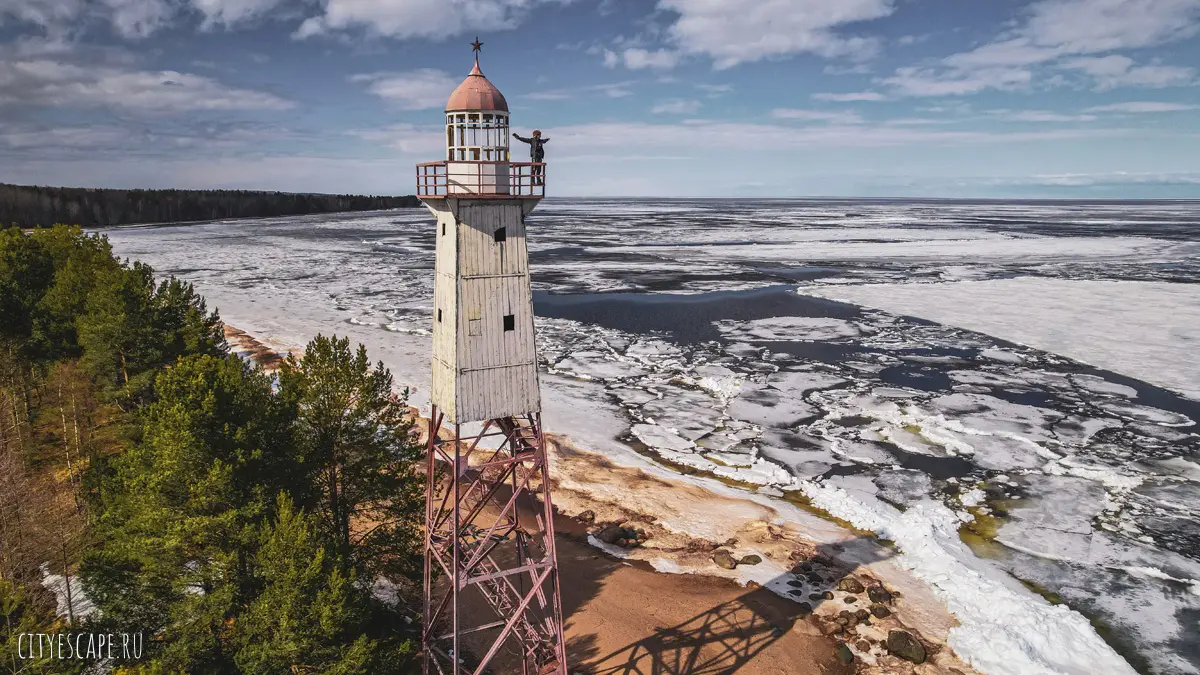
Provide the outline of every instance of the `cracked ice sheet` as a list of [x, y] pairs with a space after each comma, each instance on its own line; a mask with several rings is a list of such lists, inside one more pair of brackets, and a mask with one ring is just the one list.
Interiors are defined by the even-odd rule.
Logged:
[[[351, 219], [318, 227], [330, 233], [344, 228], [377, 231], [363, 236], [372, 240], [370, 259], [339, 243], [310, 245], [295, 224], [248, 224], [243, 228], [197, 226], [160, 231], [162, 242], [150, 242], [134, 255], [140, 258], [166, 257], [173, 261], [165, 270], [208, 282], [209, 288], [222, 284], [254, 297], [228, 316], [235, 325], [273, 332], [280, 342], [298, 344], [289, 338], [295, 334], [300, 345], [317, 330], [347, 332], [373, 349], [382, 349], [400, 382], [425, 382], [428, 377], [428, 340], [402, 334], [385, 334], [381, 326], [424, 328], [428, 326], [432, 246], [410, 246], [422, 240], [413, 224], [428, 220], [425, 212], [398, 228], [392, 215], [375, 219]], [[1012, 240], [958, 227], [912, 228], [887, 227], [894, 222], [928, 222], [928, 215], [912, 211], [853, 207], [871, 215], [851, 217], [834, 208], [826, 217], [836, 220], [836, 227], [806, 228], [804, 221], [817, 217], [811, 207], [758, 209], [728, 221], [740, 228], [735, 234], [720, 227], [696, 228], [696, 217], [717, 218], [726, 205], [714, 209], [691, 206], [674, 210], [662, 204], [639, 206], [633, 217], [648, 216], [647, 222], [632, 222], [630, 228], [616, 228], [606, 219], [602, 228], [589, 227], [587, 219], [594, 220], [595, 207], [579, 206], [576, 210], [588, 216], [565, 227], [545, 228], [536, 239], [550, 243], [549, 236], [559, 236], [598, 255], [597, 266], [559, 259], [539, 266], [554, 289], [615, 288], [631, 282], [618, 277], [623, 274], [652, 274], [655, 268], [678, 276], [689, 264], [683, 258], [703, 259], [705, 265], [717, 264], [724, 251], [739, 253], [751, 247], [729, 248], [725, 245], [741, 238], [760, 239], [775, 253], [788, 253], [790, 265], [821, 249], [806, 245], [801, 248], [789, 233], [808, 230], [825, 252], [850, 258], [876, 254], [887, 247], [891, 252], [928, 250], [945, 261], [924, 265], [916, 258], [893, 262], [891, 271], [871, 264], [869, 270], [854, 267], [846, 281], [854, 282], [866, 276], [897, 280], [917, 275], [935, 275], [965, 277], [995, 268], [1004, 255], [995, 255]], [[658, 340], [644, 340], [636, 350], [629, 348], [639, 336], [627, 336], [623, 342], [591, 325], [572, 326], [538, 318], [539, 346], [552, 342], [555, 348], [541, 352], [551, 363], [585, 349], [599, 354], [624, 353], [626, 357], [641, 357], [640, 364], [654, 371], [637, 382], [607, 383], [629, 393], [629, 397], [610, 389], [621, 402], [640, 406], [658, 397], [646, 389], [673, 378], [687, 378], [699, 374], [698, 365], [712, 354], [697, 356], [690, 346], [685, 354], [671, 353]], [[602, 382], [580, 382], [578, 390], [564, 384], [565, 378], [543, 378], [547, 429], [566, 429], [586, 448], [644, 466], [653, 464], [615, 439], [629, 431], [627, 412], [610, 404], [603, 395]], [[980, 356], [1001, 363], [1046, 361], [1045, 357], [1006, 347], [1002, 349], [985, 336], [967, 334], [935, 325], [925, 325], [877, 313], [864, 322], [880, 332], [854, 337], [821, 336], [821, 340], [861, 343], [865, 346], [887, 350], [917, 348], [968, 350], [987, 349]], [[649, 497], [648, 491], [624, 482], [628, 475], [606, 470], [578, 477], [590, 484], [609, 483], [612, 496], [646, 513], [666, 513], [665, 520], [718, 535], [729, 522], [749, 513], [741, 507], [729, 507], [722, 502], [681, 499], [678, 484], [662, 491], [676, 493], [673, 498]], [[872, 391], [881, 399], [913, 399], [917, 404], [943, 394], [908, 390], [899, 386], [875, 387], [883, 368], [896, 365], [900, 359], [858, 355], [854, 363], [844, 361], [836, 371], [851, 382], [848, 388], [857, 392]], [[746, 376], [749, 392], [757, 391], [770, 374], [780, 369], [796, 370], [805, 360], [785, 354], [772, 354], [741, 342], [725, 346], [726, 355], [738, 357], [728, 363], [737, 377]], [[1161, 472], [1200, 480], [1196, 465], [1185, 458], [1139, 454], [1142, 446], [1126, 442], [1120, 466], [1157, 466]], [[962, 434], [954, 438], [973, 447], [972, 461], [982, 464], [984, 454], [1003, 459], [1005, 447], [1032, 446], [1006, 437]], [[814, 444], [811, 460], [818, 462], [830, 454], [843, 460], [850, 452], [868, 457], [880, 447], [865, 440], [837, 437], [830, 445]], [[915, 473], [912, 480], [886, 480], [876, 484], [882, 495], [907, 504], [920, 503], [924, 482]], [[610, 255], [621, 252], [611, 247], [590, 245], [607, 242], [619, 245], [668, 243], [694, 240], [708, 246], [669, 247], [641, 246], [631, 256], [657, 255], [681, 259], [649, 264], [644, 257], [615, 263]], [[1042, 237], [1032, 245], [1046, 250], [1058, 246], [1075, 256], [1103, 258], [1109, 248], [1091, 246], [1101, 238], [1071, 238], [1069, 247], [1060, 239]], [[1124, 475], [1105, 476], [1095, 469], [1061, 462], [1045, 468], [1046, 459], [1030, 451], [1031, 466], [1072, 475], [1088, 471], [1087, 476], [1119, 491]], [[965, 243], [988, 251], [971, 251], [971, 257], [984, 259], [982, 265], [967, 271], [945, 254]], [[1108, 599], [1114, 615], [1128, 617], [1142, 611], [1136, 603], [1128, 604], [1129, 597], [1115, 593]], [[904, 541], [905, 560], [921, 566], [926, 552], [909, 549], [926, 541], [915, 538]], [[817, 404], [820, 392], [777, 390], [782, 396]], [[777, 509], [784, 502], [766, 498], [766, 490], [753, 498], [757, 504]], [[719, 398], [736, 398], [734, 390], [721, 384], [708, 391]], [[782, 330], [764, 334], [773, 340], [799, 340], [799, 335]], [[697, 287], [694, 281], [681, 276], [672, 292], [686, 292]], [[232, 242], [240, 237], [246, 240], [244, 260], [232, 253]], [[872, 466], [875, 471], [898, 471], [883, 452], [878, 458], [885, 466]], [[1018, 220], [1029, 221], [1028, 208], [1018, 206], [1008, 211]], [[1048, 383], [1011, 386], [1022, 391], [1060, 387]], [[731, 495], [748, 495], [713, 481], [702, 482]], [[187, 271], [196, 264], [200, 252], [213, 270]], [[254, 237], [241, 232], [265, 228], [280, 236]], [[658, 474], [665, 481], [694, 482], [669, 471]], [[776, 511], [784, 521], [817, 525], [789, 514]], [[945, 246], [925, 247], [920, 239], [943, 238]], [[1129, 430], [1141, 423], [1156, 427], [1159, 434], [1172, 429], [1145, 422], [1129, 422]], [[175, 241], [180, 235], [196, 242], [194, 246], [177, 246]], [[1147, 560], [1144, 567], [1166, 568], [1158, 558]], [[974, 216], [975, 207], [957, 209], [959, 217]], [[812, 434], [821, 420], [794, 431]], [[884, 239], [886, 246], [862, 243], [861, 238]], [[681, 214], [676, 221], [664, 222], [659, 216], [665, 213]], [[936, 431], [940, 428], [931, 421], [915, 426]], [[974, 625], [969, 630], [986, 636], [985, 626]], [[332, 274], [305, 279], [327, 267]], [[1070, 210], [1048, 209], [1041, 214], [1061, 214]], [[775, 480], [764, 472], [754, 477], [763, 481]], [[772, 435], [763, 440], [772, 445], [782, 438]], [[396, 264], [412, 273], [395, 275]], [[583, 369], [596, 363], [590, 358], [579, 364]], [[988, 453], [980, 448], [986, 443], [996, 445]], [[541, 211], [553, 212], [555, 204], [547, 204]], [[1018, 478], [1025, 472], [1019, 468], [1011, 473]], [[764, 422], [772, 422], [767, 411], [763, 410]], [[611, 215], [610, 203], [603, 206], [606, 215]], [[782, 219], [794, 227], [778, 227]], [[717, 287], [729, 288], [725, 282], [713, 282]], [[802, 336], [809, 329], [800, 321]], [[561, 275], [552, 274], [561, 262]], [[992, 216], [1003, 207], [989, 208]], [[865, 501], [870, 494], [863, 493], [857, 497]], [[979, 597], [979, 603], [989, 602], [989, 597]], [[1121, 623], [1122, 630], [1136, 618]], [[386, 237], [378, 236], [384, 229], [390, 232]], [[687, 456], [703, 462], [699, 454]], [[1006, 252], [1012, 255], [1022, 243]], [[601, 332], [604, 339], [590, 339]], [[1081, 583], [1074, 576], [1067, 583]], [[1062, 251], [1046, 251], [1058, 257]], [[949, 439], [951, 431], [940, 429]], [[571, 463], [555, 464], [564, 469]], [[1147, 585], [1148, 592], [1160, 588]], [[1116, 220], [1130, 220], [1124, 214]], [[1066, 442], [1078, 443], [1078, 436]], [[1145, 252], [1132, 257], [1146, 258]], [[1064, 258], [1063, 265], [1075, 264]], [[1079, 585], [1088, 586], [1090, 577]], [[141, 235], [131, 234], [126, 241]], [[411, 344], [412, 350], [400, 349]], [[960, 369], [973, 367], [964, 363]]]
[[968, 664], [993, 675], [1132, 675], [1136, 672], [1113, 649], [1100, 638], [1085, 617], [1067, 608], [1050, 604], [1024, 590], [1015, 580], [974, 556], [958, 536], [959, 517], [942, 504], [926, 500], [901, 512], [858, 489], [853, 493], [833, 485], [804, 484], [802, 489], [817, 505], [863, 529], [868, 529], [895, 542], [904, 553], [898, 562], [929, 583], [961, 622], [951, 630], [948, 643]]
[[854, 323], [843, 319], [820, 317], [802, 317], [788, 316], [747, 321], [724, 320], [717, 322], [717, 327], [727, 339], [738, 339], [758, 341], [789, 341], [794, 340], [811, 341], [841, 339], [858, 337], [864, 331]]
[[803, 286], [798, 292], [960, 327], [1061, 355], [1172, 390], [1200, 401], [1200, 360], [1193, 356], [1200, 351], [1200, 287], [1192, 284], [1136, 281], [1076, 280], [1022, 277], [1013, 279], [943, 283], [875, 284], [831, 287]]

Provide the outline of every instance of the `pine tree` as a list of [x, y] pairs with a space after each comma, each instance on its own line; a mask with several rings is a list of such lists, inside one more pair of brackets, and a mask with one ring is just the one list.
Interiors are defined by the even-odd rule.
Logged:
[[131, 396], [144, 392], [152, 381], [157, 369], [189, 354], [223, 355], [227, 351], [219, 318], [215, 312], [208, 312], [204, 301], [190, 284], [171, 278], [155, 286], [153, 272], [149, 266], [135, 262], [132, 266], [103, 270], [97, 275], [97, 283], [89, 295], [84, 313], [77, 320], [78, 340], [83, 350], [83, 361], [93, 375], [113, 392]]
[[241, 672], [266, 675], [300, 673], [337, 673], [346, 675], [397, 671], [381, 667], [396, 656], [387, 653], [396, 649], [368, 636], [372, 600], [366, 591], [355, 583], [355, 577], [323, 544], [310, 517], [294, 509], [290, 499], [281, 495], [277, 509], [277, 521], [265, 529], [255, 563], [264, 589], [237, 621], [239, 646], [236, 662]]
[[151, 303], [154, 288], [152, 269], [136, 262], [132, 268], [120, 267], [106, 271], [100, 275], [97, 286], [89, 295], [84, 313], [78, 320], [78, 341], [84, 352], [83, 361], [93, 376], [111, 390], [121, 390], [139, 384], [138, 375], [146, 371], [149, 365], [159, 365], [154, 343], [153, 313]]
[[53, 282], [54, 272], [53, 260], [43, 244], [26, 235], [18, 228], [0, 229], [0, 342], [7, 342], [11, 346], [19, 343], [22, 354], [29, 353], [36, 306]]
[[414, 476], [414, 467], [420, 453], [412, 437], [412, 424], [406, 405], [407, 391], [395, 395], [391, 373], [379, 362], [372, 368], [362, 344], [352, 353], [348, 339], [318, 336], [306, 346], [302, 362], [290, 355], [279, 371], [280, 396], [295, 407], [298, 421], [296, 441], [315, 492], [304, 496], [335, 545], [337, 553], [367, 573], [412, 573], [416, 567], [423, 484]]
[[219, 672], [231, 659], [229, 622], [256, 593], [251, 564], [260, 524], [271, 515], [271, 496], [294, 480], [287, 454], [290, 443], [288, 409], [273, 396], [270, 377], [232, 357], [193, 356], [160, 373], [155, 384], [156, 401], [144, 409], [143, 439], [115, 462], [115, 473], [102, 491], [103, 516], [97, 528], [104, 544], [86, 558], [82, 573], [90, 594], [107, 619], [119, 625], [162, 630], [154, 658], [165, 667], [192, 672]]
[[37, 228], [29, 236], [42, 244], [53, 259], [55, 271], [53, 283], [38, 303], [33, 328], [33, 339], [42, 357], [49, 359], [76, 356], [80, 353], [75, 323], [84, 312], [90, 294], [96, 286], [98, 274], [115, 272], [120, 263], [112, 256], [111, 248], [106, 238], [100, 235], [85, 235], [80, 228], [57, 225], [50, 229]]

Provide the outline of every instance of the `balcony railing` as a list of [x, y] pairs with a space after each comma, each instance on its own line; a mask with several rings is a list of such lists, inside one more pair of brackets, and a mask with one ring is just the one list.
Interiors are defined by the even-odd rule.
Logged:
[[508, 198], [543, 198], [545, 191], [545, 163], [480, 161], [440, 161], [421, 163], [416, 166], [417, 198], [434, 198], [450, 196], [463, 197]]

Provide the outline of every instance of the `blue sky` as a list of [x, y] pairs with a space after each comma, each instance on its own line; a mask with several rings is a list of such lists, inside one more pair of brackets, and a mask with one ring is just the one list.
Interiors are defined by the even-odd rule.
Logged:
[[483, 70], [508, 98], [517, 130], [542, 129], [548, 137], [549, 194], [563, 196], [856, 196], [1200, 198], [1200, 0], [317, 0], [0, 0], [0, 182], [112, 187], [234, 188], [386, 194], [411, 194], [415, 162], [440, 158], [442, 109], [449, 93], [471, 68], [470, 40], [481, 37]]

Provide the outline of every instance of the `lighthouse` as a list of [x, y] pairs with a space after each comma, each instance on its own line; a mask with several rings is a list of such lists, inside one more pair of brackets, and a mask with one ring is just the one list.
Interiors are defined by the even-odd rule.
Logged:
[[449, 97], [445, 111], [445, 154], [443, 159], [417, 165], [417, 195], [435, 217], [435, 279], [432, 310], [432, 357], [431, 412], [427, 446], [427, 493], [425, 539], [424, 673], [482, 674], [504, 657], [518, 662], [503, 664], [504, 672], [541, 675], [566, 674], [561, 601], [554, 543], [553, 512], [542, 419], [525, 219], [546, 193], [543, 164], [510, 161], [510, 111], [504, 95], [484, 76], [479, 63], [480, 42], [476, 38], [474, 67]]

